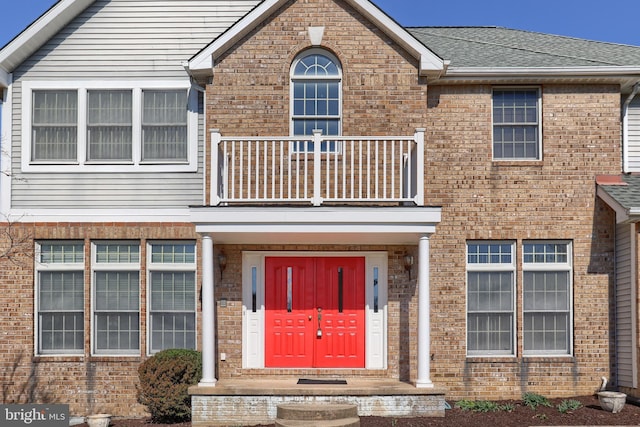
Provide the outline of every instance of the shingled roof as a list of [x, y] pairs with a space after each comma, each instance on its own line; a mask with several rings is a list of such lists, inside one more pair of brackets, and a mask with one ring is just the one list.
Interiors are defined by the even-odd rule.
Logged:
[[598, 196], [617, 212], [617, 222], [636, 222], [640, 221], [640, 175], [634, 174], [622, 174], [624, 175], [602, 176], [597, 177], [596, 182], [598, 186]]
[[550, 67], [618, 67], [640, 66], [640, 47], [573, 38], [569, 37], [498, 27], [407, 27], [408, 31], [428, 48], [445, 60], [450, 60], [450, 68], [473, 68], [484, 67], [488, 68], [521, 67], [533, 68]]

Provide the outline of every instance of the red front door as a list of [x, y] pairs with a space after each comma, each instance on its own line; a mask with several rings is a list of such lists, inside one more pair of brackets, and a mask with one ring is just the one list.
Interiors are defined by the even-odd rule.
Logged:
[[265, 367], [364, 368], [365, 356], [365, 318], [364, 257], [339, 258], [335, 257], [268, 257], [266, 261], [265, 306], [266, 310]]

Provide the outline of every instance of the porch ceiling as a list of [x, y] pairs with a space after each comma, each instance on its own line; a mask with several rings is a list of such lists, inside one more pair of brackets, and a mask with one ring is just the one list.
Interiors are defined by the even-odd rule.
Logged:
[[303, 207], [299, 206], [285, 207], [228, 207], [194, 207], [190, 210], [191, 220], [196, 226], [196, 232], [209, 235], [216, 244], [358, 244], [377, 245], [381, 244], [416, 245], [421, 236], [433, 234], [441, 218], [441, 208], [437, 207]]

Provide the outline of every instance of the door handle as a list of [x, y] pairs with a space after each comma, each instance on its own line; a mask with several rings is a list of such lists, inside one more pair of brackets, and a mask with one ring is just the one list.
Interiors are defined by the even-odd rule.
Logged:
[[321, 321], [322, 317], [322, 310], [320, 307], [316, 310], [318, 311], [318, 316], [317, 314], [318, 320], [317, 336], [318, 338], [322, 337]]

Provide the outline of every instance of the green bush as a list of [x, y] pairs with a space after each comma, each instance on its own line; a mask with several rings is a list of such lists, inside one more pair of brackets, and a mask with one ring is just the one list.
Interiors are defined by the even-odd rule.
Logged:
[[581, 402], [571, 399], [567, 399], [569, 400], [563, 400], [557, 407], [558, 411], [562, 413], [566, 413], [570, 411], [573, 411], [578, 409], [582, 406]]
[[522, 400], [524, 405], [527, 406], [533, 410], [537, 409], [538, 406], [553, 407], [549, 400], [545, 397], [539, 394], [531, 392], [528, 392], [523, 394]]
[[140, 383], [137, 392], [137, 401], [148, 408], [154, 422], [166, 423], [187, 421], [191, 420], [191, 401], [187, 391], [189, 386], [196, 384], [201, 379], [202, 371], [201, 355], [198, 351], [179, 349], [170, 349], [159, 352], [141, 364], [138, 370]]
[[505, 404], [501, 405], [496, 402], [490, 401], [480, 401], [462, 400], [457, 402], [455, 406], [465, 411], [482, 412], [491, 412], [502, 411], [511, 412], [515, 409], [514, 405], [510, 404]]

